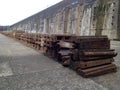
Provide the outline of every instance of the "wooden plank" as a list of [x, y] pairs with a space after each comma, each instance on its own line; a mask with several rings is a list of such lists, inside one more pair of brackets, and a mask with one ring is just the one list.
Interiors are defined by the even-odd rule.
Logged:
[[116, 72], [117, 69], [115, 65], [113, 64], [107, 64], [109, 65], [98, 66], [100, 67], [95, 67], [83, 70], [82, 69], [78, 69], [77, 72], [84, 77], [87, 77], [100, 75], [113, 72]]
[[114, 51], [107, 51], [103, 50], [105, 51], [101, 51], [97, 50], [99, 51], [83, 51], [83, 55], [86, 56], [92, 56], [90, 57], [99, 56], [112, 56], [110, 55], [115, 56], [118, 54]]
[[83, 69], [93, 67], [102, 65], [111, 63], [115, 60], [112, 58], [107, 59], [98, 60], [90, 61], [76, 61], [75, 63], [75, 67], [78, 68], [82, 68]]

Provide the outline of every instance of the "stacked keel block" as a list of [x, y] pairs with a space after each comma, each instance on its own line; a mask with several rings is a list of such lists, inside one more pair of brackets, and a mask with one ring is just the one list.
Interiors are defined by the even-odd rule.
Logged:
[[72, 50], [73, 48], [74, 50], [74, 43], [66, 42], [61, 40], [58, 44], [57, 42], [58, 46], [59, 50], [58, 48], [59, 51], [57, 53], [58, 60], [61, 61], [63, 66], [69, 66], [70, 65], [70, 61]]
[[105, 36], [91, 37], [93, 36], [86, 37], [82, 36], [84, 37], [80, 37], [74, 42], [77, 44], [77, 48], [79, 49], [74, 50], [73, 53], [71, 61], [71, 67], [76, 70], [79, 74], [85, 77], [94, 76], [110, 72], [115, 72], [116, 70], [116, 66], [111, 62], [114, 62], [113, 56], [114, 57], [118, 54], [114, 51], [116, 50], [111, 50], [110, 47], [110, 40]]
[[110, 41], [107, 36], [80, 36], [61, 34], [50, 34], [52, 35], [44, 34], [29, 33], [21, 32], [4, 32], [1, 34], [3, 34], [10, 37], [15, 38], [25, 44], [33, 47], [38, 50], [39, 50], [44, 54], [48, 56], [53, 58], [59, 62], [64, 66], [70, 67], [71, 68], [77, 72], [84, 77], [94, 76], [98, 75], [112, 72], [116, 72], [116, 65], [111, 63], [115, 62], [114, 61], [113, 56], [114, 58], [117, 54], [114, 49], [110, 49]]
[[[64, 41], [71, 42], [71, 39], [72, 35], [67, 35], [61, 34], [63, 35], [57, 34], [51, 34], [53, 35], [48, 35], [46, 42], [47, 51], [46, 49], [47, 56], [48, 55], [54, 58], [58, 58], [58, 54], [60, 50], [63, 50], [60, 45], [57, 44], [61, 41]], [[66, 51], [63, 52], [68, 53]]]

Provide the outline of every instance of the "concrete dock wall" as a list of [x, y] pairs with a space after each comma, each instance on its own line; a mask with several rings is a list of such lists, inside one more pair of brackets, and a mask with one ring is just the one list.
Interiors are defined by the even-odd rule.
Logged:
[[73, 34], [82, 36], [97, 35], [109, 35], [107, 36], [111, 39], [119, 39], [120, 37], [120, 30], [118, 24], [119, 26], [119, 8], [119, 0], [64, 0], [38, 13], [23, 20], [17, 23], [16, 23], [8, 28], [11, 30], [19, 30], [31, 33], [40, 33], [59, 34], [65, 34], [63, 33], [69, 34]]

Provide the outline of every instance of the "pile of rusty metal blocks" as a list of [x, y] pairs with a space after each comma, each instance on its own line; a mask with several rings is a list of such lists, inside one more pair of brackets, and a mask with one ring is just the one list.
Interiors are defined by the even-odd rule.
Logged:
[[68, 41], [72, 39], [68, 39], [72, 36], [68, 35], [63, 35], [55, 34], [51, 34], [53, 35], [48, 35], [47, 34], [45, 43], [46, 49], [46, 54], [54, 58], [57, 58], [57, 54], [59, 50], [58, 44], [61, 40]]
[[112, 64], [113, 60], [114, 61], [113, 57], [114, 57], [118, 54], [115, 51], [115, 50], [110, 49], [110, 40], [105, 36], [90, 36], [84, 37], [86, 36], [83, 36], [79, 37], [80, 38], [74, 40], [75, 44], [76, 42], [77, 48], [78, 49], [73, 50], [72, 57], [71, 61], [70, 59], [70, 64], [72, 68], [73, 68], [81, 75], [85, 77], [94, 76], [107, 73], [112, 72], [116, 72], [116, 68], [115, 64]]
[[58, 59], [56, 60], [59, 60], [62, 64], [64, 66], [70, 66], [70, 63], [72, 51], [72, 50], [76, 49], [74, 47], [74, 43], [63, 41], [62, 40], [58, 43], [57, 44], [58, 48], [57, 57]]
[[13, 37], [25, 44], [33, 47], [49, 57], [51, 57], [53, 58], [59, 62], [64, 66], [70, 67], [71, 68], [84, 77], [96, 76], [102, 74], [113, 72], [116, 72], [117, 69], [115, 64], [111, 64], [114, 62], [113, 56], [114, 58], [117, 54], [114, 49], [110, 49], [110, 41], [107, 36], [78, 36], [74, 35], [58, 34], [50, 34], [52, 35], [46, 34], [37, 34], [21, 32], [17, 32], [14, 34], [6, 32], [8, 33], [2, 33], [8, 36]]

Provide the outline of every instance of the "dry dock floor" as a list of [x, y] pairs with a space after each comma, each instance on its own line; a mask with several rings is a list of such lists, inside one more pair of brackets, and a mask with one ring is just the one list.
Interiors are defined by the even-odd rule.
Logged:
[[119, 56], [115, 57], [115, 64], [117, 65], [118, 69], [116, 73], [105, 74], [105, 75], [94, 77], [88, 78], [84, 78], [79, 75], [73, 71], [68, 68], [63, 67], [62, 65], [55, 61], [43, 55], [39, 52], [31, 48], [27, 47], [19, 42], [13, 39], [12, 39], [0, 34], [0, 90], [120, 90], [120, 41], [111, 41], [111, 48], [115, 48], [118, 53], [118, 55]]

